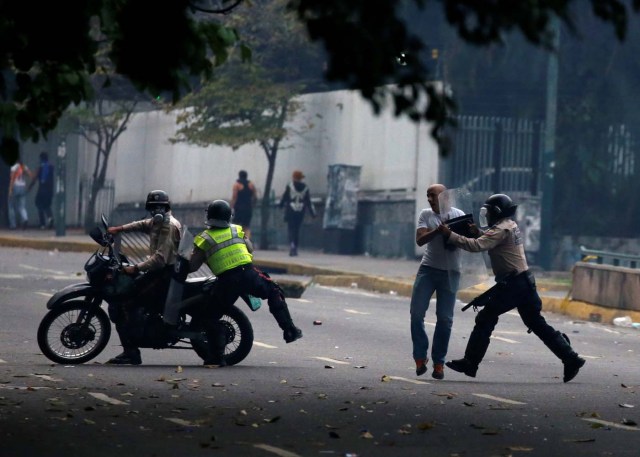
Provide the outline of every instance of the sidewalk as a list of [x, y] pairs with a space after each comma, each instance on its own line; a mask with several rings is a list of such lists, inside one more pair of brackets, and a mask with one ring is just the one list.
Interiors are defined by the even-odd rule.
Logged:
[[[362, 255], [358, 256], [330, 254], [314, 251], [301, 251], [298, 257], [290, 257], [287, 251], [257, 250], [254, 254], [254, 263], [271, 274], [282, 275], [290, 281], [298, 282], [301, 292], [312, 282], [317, 284], [341, 287], [354, 287], [384, 293], [410, 297], [414, 277], [419, 265], [419, 260], [375, 258]], [[536, 274], [538, 290], [543, 302], [543, 310], [569, 315], [577, 319], [609, 323], [616, 317], [630, 314], [623, 310], [610, 309], [571, 300], [570, 295], [571, 276], [569, 272], [541, 272]], [[65, 237], [57, 237], [53, 230], [12, 230], [0, 229], [0, 246], [93, 253], [98, 246], [81, 229], [67, 229]], [[489, 281], [482, 285], [459, 291], [458, 298], [466, 303], [491, 285]], [[631, 316], [636, 321], [640, 321], [640, 316]]]

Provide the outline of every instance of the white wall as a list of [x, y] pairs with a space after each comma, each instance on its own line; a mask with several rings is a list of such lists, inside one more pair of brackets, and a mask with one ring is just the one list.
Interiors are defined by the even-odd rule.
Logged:
[[[426, 125], [419, 126], [404, 118], [394, 118], [391, 110], [385, 110], [379, 117], [375, 116], [368, 102], [352, 91], [336, 91], [301, 96], [305, 109], [290, 125], [295, 132], [284, 142], [277, 159], [274, 181], [276, 196], [280, 196], [294, 169], [302, 169], [314, 196], [326, 195], [328, 164], [339, 163], [362, 166], [360, 190], [373, 191], [408, 188], [410, 196], [417, 187], [417, 209], [424, 207], [426, 186], [438, 180], [438, 150]], [[260, 191], [265, 187], [267, 163], [263, 150], [255, 143], [234, 151], [225, 147], [201, 148], [184, 144], [170, 144], [169, 139], [176, 131], [175, 115], [157, 111], [136, 113], [115, 146], [107, 176], [115, 180], [115, 203], [143, 201], [148, 191], [159, 188], [167, 191], [175, 203], [206, 201], [217, 198], [230, 198], [232, 185], [239, 169], [245, 169]], [[86, 174], [90, 174], [93, 160], [79, 161]], [[88, 144], [84, 144], [86, 154], [92, 154]], [[314, 127], [305, 131], [304, 126], [310, 124]]]

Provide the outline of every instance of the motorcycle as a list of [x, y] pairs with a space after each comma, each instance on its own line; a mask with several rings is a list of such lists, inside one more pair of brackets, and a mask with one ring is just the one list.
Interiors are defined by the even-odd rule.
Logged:
[[[133, 288], [135, 279], [123, 272], [122, 268], [130, 263], [128, 258], [116, 249], [114, 237], [108, 231], [108, 220], [102, 215], [103, 229], [96, 227], [88, 234], [100, 246], [84, 265], [88, 282], [70, 285], [55, 293], [48, 301], [46, 305], [49, 310], [40, 323], [37, 333], [37, 340], [41, 351], [51, 361], [62, 364], [81, 364], [92, 360], [104, 350], [111, 336], [111, 322], [107, 313], [102, 306], [103, 301], [109, 304], [123, 300]], [[209, 347], [202, 317], [204, 308], [216, 306], [215, 287], [217, 279], [212, 277], [187, 278], [181, 288], [183, 306], [179, 309], [177, 329], [169, 334], [163, 321], [163, 307], [153, 303], [137, 306], [134, 319], [136, 334], [135, 342], [138, 347], [160, 349], [192, 349], [203, 361], [209, 354]], [[233, 304], [226, 309], [220, 321], [226, 337], [225, 360], [227, 365], [238, 364], [247, 357], [253, 345], [253, 328], [246, 314]], [[249, 304], [249, 298], [242, 296]]]

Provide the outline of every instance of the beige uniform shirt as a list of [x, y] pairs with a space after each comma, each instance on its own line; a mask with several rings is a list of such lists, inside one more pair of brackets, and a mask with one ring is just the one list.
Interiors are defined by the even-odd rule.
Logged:
[[140, 271], [153, 271], [175, 263], [180, 236], [181, 223], [168, 212], [169, 220], [159, 224], [153, 224], [153, 219], [150, 218], [126, 224], [122, 226], [122, 232], [132, 232], [137, 231], [149, 234], [150, 240], [150, 246], [149, 257], [144, 261], [136, 265]]
[[483, 235], [476, 239], [464, 237], [452, 232], [448, 242], [470, 252], [475, 252], [488, 251], [496, 281], [499, 281], [511, 273], [520, 273], [528, 270], [522, 237], [518, 225], [512, 220], [507, 218], [500, 221], [483, 233]]

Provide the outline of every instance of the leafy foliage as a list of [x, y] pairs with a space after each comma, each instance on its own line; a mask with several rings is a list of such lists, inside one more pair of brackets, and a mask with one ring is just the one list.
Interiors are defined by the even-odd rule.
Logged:
[[[228, 50], [239, 38], [235, 30], [210, 17], [203, 21], [193, 14], [190, 0], [178, 0], [162, 3], [150, 0], [75, 0], [64, 7], [54, 2], [0, 1], [0, 153], [7, 162], [14, 162], [18, 154], [18, 140], [36, 140], [53, 128], [69, 104], [91, 99], [93, 95], [89, 79], [101, 62], [96, 52], [103, 43], [110, 43], [105, 57], [113, 64], [113, 71], [131, 79], [137, 89], [177, 100], [228, 57]], [[426, 47], [422, 38], [408, 29], [400, 11], [409, 3], [421, 8], [428, 4], [438, 4], [446, 21], [464, 41], [479, 45], [501, 42], [504, 32], [515, 31], [537, 46], [550, 47], [549, 23], [556, 16], [573, 29], [573, 12], [588, 5], [594, 16], [611, 25], [619, 39], [625, 39], [630, 10], [640, 10], [640, 0], [551, 0], [535, 1], [411, 0], [288, 0], [288, 4], [306, 26], [311, 38], [323, 44], [328, 56], [325, 76], [329, 82], [340, 82], [360, 91], [379, 110], [391, 93], [397, 115], [435, 122], [434, 134], [437, 138], [454, 105], [451, 99], [434, 93], [433, 87], [426, 83], [432, 75], [423, 57]], [[236, 8], [229, 16], [240, 15]]]

